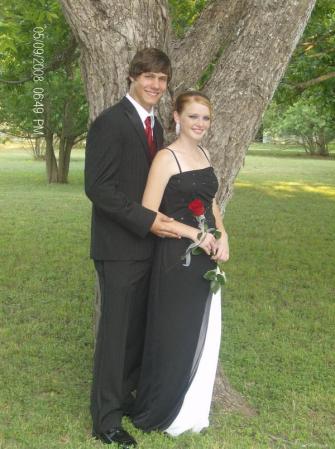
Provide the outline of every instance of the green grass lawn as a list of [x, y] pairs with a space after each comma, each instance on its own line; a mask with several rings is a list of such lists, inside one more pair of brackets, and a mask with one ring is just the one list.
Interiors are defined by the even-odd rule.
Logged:
[[[248, 150], [248, 155], [257, 155], [274, 157], [294, 157], [305, 158], [307, 157], [323, 159], [321, 158], [323, 157], [307, 154], [303, 147], [296, 144], [270, 143], [265, 144], [256, 142], [251, 144]], [[335, 159], [335, 142], [333, 142], [329, 144], [328, 143], [329, 159]]]
[[[216, 407], [212, 415], [211, 426], [203, 435], [186, 434], [176, 439], [168, 438], [158, 433], [142, 434], [125, 421], [126, 426], [137, 438], [141, 449], [335, 449], [335, 357], [334, 346], [335, 324], [334, 238], [335, 222], [335, 161], [296, 157], [263, 157], [251, 151], [236, 183], [235, 194], [227, 208], [225, 222], [230, 236], [231, 258], [226, 267], [228, 279], [223, 304], [223, 334], [220, 360], [233, 384], [259, 412], [256, 417], [248, 418], [235, 414], [224, 414]], [[89, 392], [90, 388], [93, 340], [92, 326], [94, 282], [94, 272], [89, 256], [90, 205], [83, 192], [83, 152], [75, 150], [72, 158], [69, 185], [46, 185], [44, 163], [33, 161], [28, 153], [16, 148], [0, 149], [0, 249], [1, 259], [0, 282], [1, 311], [0, 394], [0, 449], [96, 449], [104, 446], [90, 438]]]

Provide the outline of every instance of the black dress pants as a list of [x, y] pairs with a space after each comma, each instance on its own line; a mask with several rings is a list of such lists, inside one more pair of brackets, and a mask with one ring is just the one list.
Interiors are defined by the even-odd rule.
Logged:
[[91, 402], [91, 412], [93, 423], [93, 431], [97, 433], [105, 432], [121, 424], [122, 415], [131, 407], [132, 391], [136, 388], [139, 376], [144, 343], [147, 301], [152, 259], [133, 261], [94, 261], [99, 280], [101, 293], [101, 311], [95, 348]]

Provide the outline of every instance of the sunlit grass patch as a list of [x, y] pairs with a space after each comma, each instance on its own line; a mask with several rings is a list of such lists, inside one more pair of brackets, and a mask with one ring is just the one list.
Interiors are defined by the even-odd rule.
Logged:
[[335, 187], [330, 185], [325, 185], [318, 183], [313, 184], [309, 183], [295, 182], [265, 182], [261, 184], [257, 184], [249, 182], [236, 181], [235, 186], [241, 188], [254, 188], [264, 192], [265, 193], [271, 195], [281, 194], [285, 196], [289, 196], [295, 194], [303, 192], [314, 193], [326, 196], [331, 198], [335, 198]]

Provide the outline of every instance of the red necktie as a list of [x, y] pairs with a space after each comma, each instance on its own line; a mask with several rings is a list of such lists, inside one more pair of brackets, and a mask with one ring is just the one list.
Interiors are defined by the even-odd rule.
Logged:
[[153, 132], [151, 126], [151, 118], [149, 115], [145, 120], [145, 131], [147, 139], [149, 150], [150, 155], [151, 159], [153, 159], [156, 153], [156, 146], [153, 137]]

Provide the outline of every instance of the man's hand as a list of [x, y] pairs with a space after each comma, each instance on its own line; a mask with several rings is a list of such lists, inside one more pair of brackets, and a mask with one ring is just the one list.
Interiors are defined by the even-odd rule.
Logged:
[[181, 238], [181, 236], [173, 230], [173, 226], [171, 226], [171, 223], [173, 223], [174, 219], [167, 216], [157, 211], [157, 215], [149, 231], [159, 237], [180, 238]]

